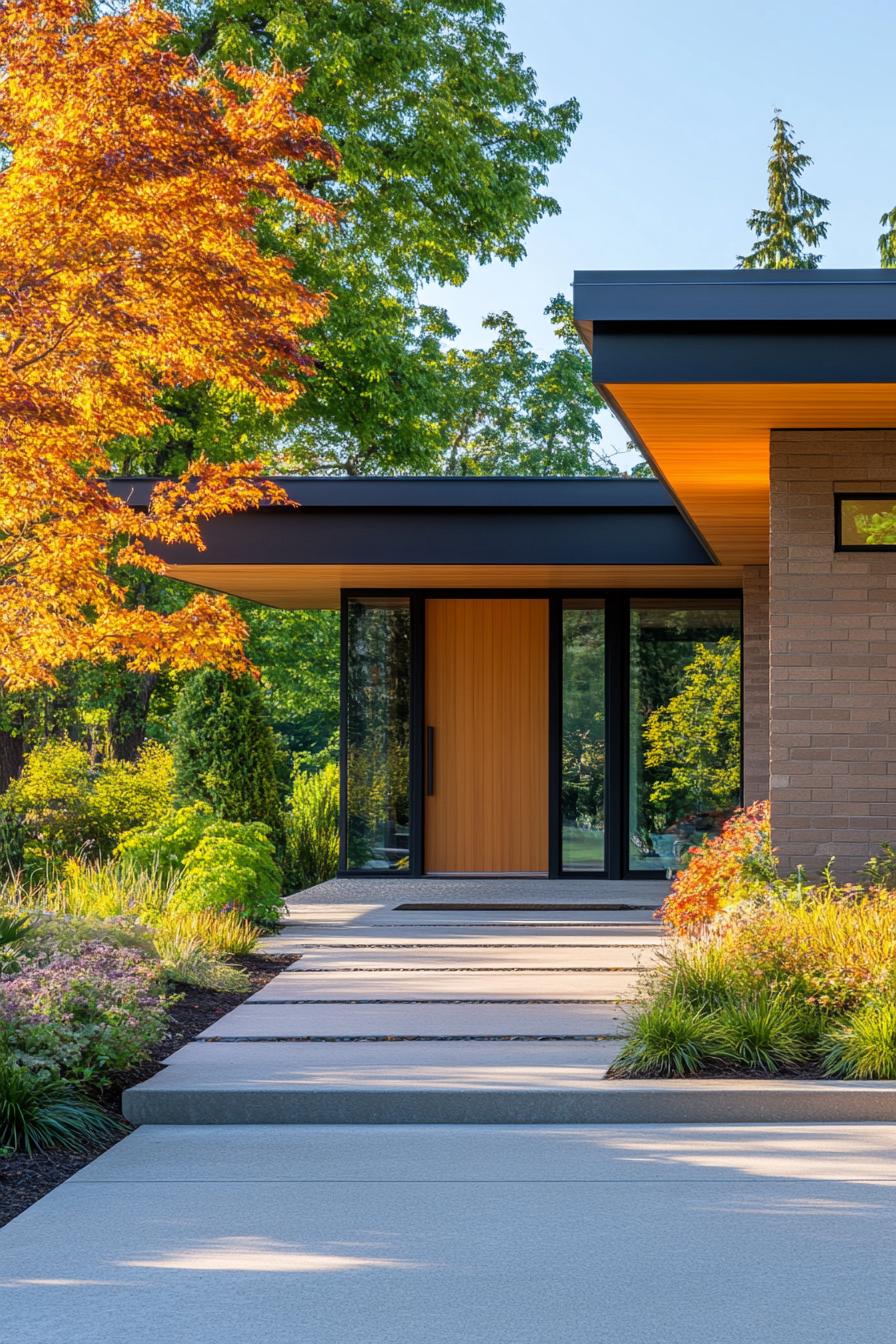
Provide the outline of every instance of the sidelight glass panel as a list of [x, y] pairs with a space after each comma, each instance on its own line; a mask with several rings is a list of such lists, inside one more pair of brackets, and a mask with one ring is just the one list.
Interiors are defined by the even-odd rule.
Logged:
[[688, 848], [717, 831], [740, 801], [741, 775], [740, 603], [697, 599], [650, 599], [631, 602], [630, 684], [629, 867], [633, 870], [676, 870]]
[[605, 706], [605, 648], [603, 603], [591, 601], [567, 600], [562, 605], [562, 754], [561, 769], [562, 863], [565, 870], [602, 870], [604, 866]]
[[347, 864], [350, 869], [387, 870], [407, 868], [409, 849], [410, 637], [410, 607], [408, 597], [350, 599], [347, 605], [346, 745], [347, 838]]

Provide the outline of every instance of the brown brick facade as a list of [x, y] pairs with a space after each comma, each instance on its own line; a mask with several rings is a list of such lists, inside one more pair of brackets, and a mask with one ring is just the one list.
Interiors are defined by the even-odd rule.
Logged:
[[770, 629], [770, 791], [774, 842], [786, 869], [800, 863], [815, 873], [834, 855], [839, 878], [850, 877], [883, 840], [896, 840], [896, 553], [834, 553], [834, 491], [896, 491], [896, 429], [868, 431], [772, 431], [771, 444], [769, 611]]
[[743, 795], [745, 804], [767, 799], [769, 790], [769, 572], [767, 566], [748, 566], [743, 572]]

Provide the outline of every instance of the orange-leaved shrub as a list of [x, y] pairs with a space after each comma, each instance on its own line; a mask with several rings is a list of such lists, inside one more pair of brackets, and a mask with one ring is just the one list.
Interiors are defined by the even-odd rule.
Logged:
[[736, 811], [724, 825], [720, 834], [690, 849], [688, 863], [674, 878], [670, 892], [658, 914], [678, 933], [692, 933], [704, 926], [724, 907], [756, 893], [757, 887], [774, 880], [775, 863], [771, 848], [768, 801], [761, 801]]

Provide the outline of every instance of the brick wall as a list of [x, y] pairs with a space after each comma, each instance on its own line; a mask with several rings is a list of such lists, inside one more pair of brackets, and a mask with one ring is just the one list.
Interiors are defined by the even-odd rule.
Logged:
[[769, 785], [769, 566], [748, 566], [743, 570], [743, 716], [744, 804], [768, 798]]
[[838, 877], [848, 878], [885, 839], [896, 840], [896, 553], [834, 553], [834, 491], [896, 491], [896, 431], [773, 431], [770, 448], [770, 786], [773, 838], [786, 868], [801, 863], [814, 873], [834, 854]]

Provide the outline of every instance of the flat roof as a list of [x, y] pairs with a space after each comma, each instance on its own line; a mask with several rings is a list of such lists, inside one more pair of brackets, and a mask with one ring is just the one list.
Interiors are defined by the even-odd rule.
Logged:
[[896, 270], [728, 271], [651, 272], [578, 271], [574, 283], [574, 317], [591, 354], [594, 383], [644, 452], [720, 563], [726, 565], [766, 563], [768, 555], [769, 436], [774, 429], [875, 429], [896, 427]]
[[[274, 477], [297, 507], [270, 506], [210, 520], [201, 525], [206, 551], [184, 546], [159, 548], [171, 577], [279, 606], [336, 606], [341, 588], [408, 587], [497, 588], [501, 587], [740, 586], [737, 573], [720, 571], [661, 480], [627, 478], [338, 478]], [[109, 487], [136, 508], [146, 508], [155, 481], [148, 478], [116, 478]]]

